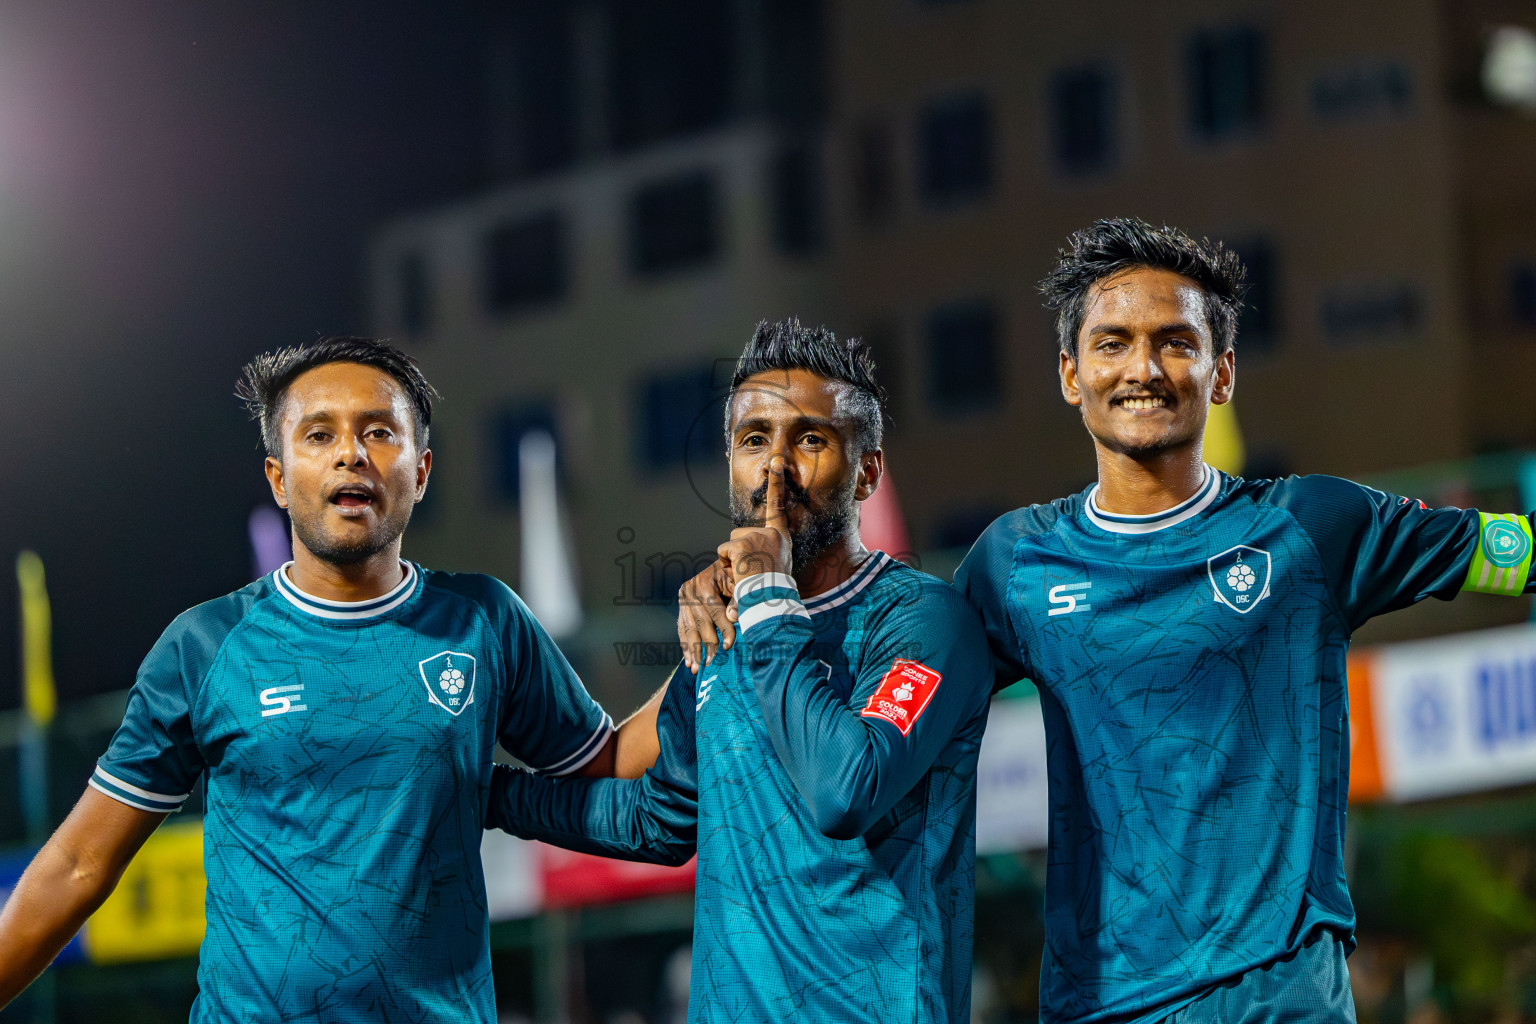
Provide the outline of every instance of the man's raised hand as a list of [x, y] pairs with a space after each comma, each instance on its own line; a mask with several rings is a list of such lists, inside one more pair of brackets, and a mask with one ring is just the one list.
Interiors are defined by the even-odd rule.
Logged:
[[791, 573], [792, 561], [792, 540], [789, 530], [783, 457], [777, 455], [770, 460], [764, 506], [765, 518], [762, 526], [733, 529], [730, 540], [717, 549], [719, 560], [683, 585], [679, 592], [678, 632], [685, 664], [695, 674], [720, 650], [728, 650], [734, 642], [736, 615], [733, 586], [742, 578], [767, 572]]
[[731, 539], [717, 548], [717, 554], [727, 566], [732, 578], [733, 586], [750, 576], [773, 572], [789, 574], [792, 566], [792, 544], [786, 508], [787, 496], [784, 477], [784, 458], [776, 455], [770, 459], [765, 498], [765, 518], [762, 526], [737, 528], [732, 531]]
[[731, 575], [725, 561], [717, 560], [702, 572], [684, 583], [679, 592], [678, 633], [686, 666], [694, 674], [711, 661], [717, 650], [728, 650], [734, 642], [736, 613]]

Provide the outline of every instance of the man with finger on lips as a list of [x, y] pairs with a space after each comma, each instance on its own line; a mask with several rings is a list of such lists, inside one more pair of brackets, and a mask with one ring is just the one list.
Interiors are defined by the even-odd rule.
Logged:
[[865, 345], [789, 321], [760, 325], [739, 360], [726, 407], [733, 530], [716, 566], [736, 600], [734, 625], [721, 602], [692, 603], [714, 588], [699, 579], [682, 594], [684, 623], [700, 641], [666, 686], [657, 717], [658, 759], [646, 776], [633, 780], [552, 780], [504, 767], [495, 777], [487, 824], [580, 851], [669, 864], [699, 856], [689, 1021], [846, 1021], [961, 1022], [969, 1019], [974, 880], [975, 771], [992, 678], [985, 638], [977, 617], [951, 587], [860, 543], [857, 508], [881, 482], [882, 392]]

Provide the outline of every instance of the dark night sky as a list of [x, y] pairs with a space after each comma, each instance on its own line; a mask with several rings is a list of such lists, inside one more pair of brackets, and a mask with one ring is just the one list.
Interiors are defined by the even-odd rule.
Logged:
[[179, 611], [249, 582], [246, 515], [266, 494], [254, 429], [231, 395], [243, 360], [265, 348], [368, 327], [362, 274], [364, 249], [373, 230], [391, 216], [473, 189], [482, 165], [482, 48], [477, 0], [415, 3], [251, 2], [216, 4], [180, 0], [11, 0], [0, 8], [0, 365], [4, 373], [0, 468], [0, 707], [18, 703], [14, 556], [28, 545], [43, 554], [53, 600], [55, 665], [62, 698], [124, 687], [157, 635]]

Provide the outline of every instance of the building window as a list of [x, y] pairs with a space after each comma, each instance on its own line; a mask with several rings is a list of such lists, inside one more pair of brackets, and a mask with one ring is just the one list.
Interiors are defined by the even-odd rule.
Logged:
[[1266, 239], [1254, 239], [1232, 245], [1242, 261], [1246, 272], [1247, 291], [1239, 319], [1237, 341], [1243, 351], [1268, 351], [1276, 345], [1280, 328], [1280, 298], [1278, 262], [1273, 245]]
[[486, 235], [484, 245], [485, 299], [488, 310], [497, 313], [508, 313], [555, 302], [564, 297], [568, 289], [567, 257], [564, 220], [558, 213], [550, 212], [497, 227]]
[[707, 263], [715, 257], [720, 247], [720, 234], [717, 192], [714, 178], [702, 171], [646, 185], [631, 196], [629, 211], [630, 257], [632, 271], [639, 275], [659, 274]]
[[921, 115], [919, 135], [919, 182], [923, 200], [933, 207], [948, 207], [980, 199], [990, 191], [993, 177], [993, 130], [990, 103], [981, 93], [966, 93], [941, 100], [927, 107]]
[[894, 212], [896, 200], [895, 165], [895, 148], [890, 123], [882, 119], [867, 122], [858, 129], [854, 142], [854, 207], [860, 221], [871, 226], [886, 222]]
[[824, 241], [822, 173], [819, 150], [813, 145], [802, 141], [786, 144], [773, 156], [770, 169], [771, 216], [774, 241], [778, 249], [786, 255], [805, 256], [819, 251]]
[[1196, 135], [1207, 140], [1217, 140], [1252, 133], [1262, 127], [1266, 113], [1266, 46], [1263, 34], [1250, 26], [1224, 30], [1199, 32], [1190, 42], [1187, 55], [1188, 81], [1191, 126]]
[[1421, 323], [1425, 303], [1420, 290], [1408, 282], [1389, 282], [1336, 287], [1325, 294], [1321, 304], [1321, 320], [1325, 333], [1335, 342], [1343, 343], [1385, 336], [1399, 336], [1413, 333]]
[[520, 457], [520, 445], [524, 435], [535, 430], [547, 432], [556, 442], [557, 469], [562, 467], [564, 457], [552, 407], [547, 404], [537, 403], [517, 407], [495, 414], [489, 422], [488, 439], [493, 458], [490, 480], [494, 497], [502, 502], [516, 504], [520, 499], [521, 468]]
[[1362, 119], [1405, 113], [1411, 107], [1414, 94], [1413, 68], [1401, 62], [1389, 60], [1359, 62], [1334, 68], [1319, 74], [1312, 83], [1310, 96], [1313, 113], [1321, 120], [1330, 121]]
[[928, 390], [930, 402], [941, 413], [954, 415], [986, 408], [996, 404], [1001, 395], [997, 316], [992, 306], [983, 300], [946, 305], [930, 314], [926, 326]]
[[706, 460], [720, 461], [725, 445], [723, 434], [723, 391], [713, 385], [711, 365], [682, 371], [655, 375], [642, 381], [638, 390], [638, 455], [643, 465], [654, 470], [706, 465]]
[[1116, 157], [1117, 111], [1115, 77], [1109, 70], [1095, 67], [1081, 67], [1060, 71], [1053, 77], [1050, 87], [1052, 145], [1057, 164], [1068, 173], [1085, 175], [1111, 167]]
[[609, 16], [607, 96], [610, 139], [617, 150], [626, 151], [669, 138], [705, 130], [724, 122], [732, 111], [734, 61], [739, 51], [731, 5], [714, 0], [650, 0], [644, 3], [604, 3]]
[[1536, 264], [1526, 263], [1512, 267], [1509, 277], [1509, 292], [1511, 316], [1516, 325], [1528, 328], [1536, 328]]
[[420, 252], [409, 252], [398, 258], [395, 269], [398, 300], [399, 322], [404, 334], [418, 339], [429, 331], [431, 318], [431, 293], [425, 256]]

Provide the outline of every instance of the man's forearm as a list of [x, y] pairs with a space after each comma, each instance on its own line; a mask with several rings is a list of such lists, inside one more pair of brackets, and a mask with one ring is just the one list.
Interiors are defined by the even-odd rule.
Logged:
[[47, 967], [84, 923], [114, 889], [128, 863], [166, 815], [132, 808], [88, 787], [64, 823], [32, 861], [0, 912], [0, 1007], [12, 1000]]
[[100, 865], [84, 864], [55, 842], [48, 843], [29, 866], [0, 912], [0, 1006], [7, 1004], [43, 972], [115, 886], [120, 869], [108, 878]]

